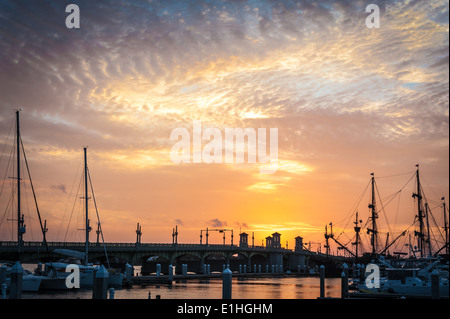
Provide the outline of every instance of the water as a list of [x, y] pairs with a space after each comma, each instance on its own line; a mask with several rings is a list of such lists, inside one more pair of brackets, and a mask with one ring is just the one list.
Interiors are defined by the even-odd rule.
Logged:
[[[320, 293], [319, 277], [286, 277], [284, 278], [233, 278], [232, 287], [232, 299], [316, 299]], [[219, 278], [215, 279], [204, 280], [190, 279], [182, 281], [175, 281], [171, 288], [167, 285], [148, 285], [144, 287], [138, 286], [134, 286], [131, 288], [115, 289], [114, 299], [147, 299], [150, 292], [152, 300], [158, 295], [163, 299], [222, 299], [222, 280]], [[44, 291], [37, 293], [22, 292], [22, 299], [92, 299], [92, 290], [86, 289], [79, 289], [59, 292], [48, 292]], [[340, 297], [340, 278], [327, 278], [325, 291], [326, 297]]]

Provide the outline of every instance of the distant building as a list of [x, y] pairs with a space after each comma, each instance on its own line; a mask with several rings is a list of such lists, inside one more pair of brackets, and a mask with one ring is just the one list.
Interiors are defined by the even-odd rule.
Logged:
[[248, 234], [244, 232], [245, 233], [240, 233], [240, 236], [239, 247], [242, 247], [247, 248], [248, 246]]
[[282, 235], [276, 232], [271, 235], [273, 236], [270, 236], [266, 237], [266, 247], [275, 248], [281, 248], [281, 241], [280, 236]]
[[298, 235], [295, 239], [295, 252], [299, 252], [303, 250], [303, 238], [299, 236]]
[[281, 243], [280, 236], [282, 235], [277, 232], [276, 232], [272, 234], [273, 241], [272, 243], [272, 247], [275, 248], [281, 248]]
[[269, 236], [265, 238], [266, 240], [266, 247], [273, 247], [273, 238], [270, 236]]

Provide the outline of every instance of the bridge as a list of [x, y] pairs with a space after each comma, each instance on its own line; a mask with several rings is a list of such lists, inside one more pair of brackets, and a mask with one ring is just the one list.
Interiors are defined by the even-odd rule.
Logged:
[[[310, 251], [304, 248], [302, 242], [298, 241], [294, 250], [282, 248], [277, 245], [266, 246], [240, 245], [197, 244], [161, 243], [89, 243], [89, 261], [95, 263], [105, 263], [107, 259], [112, 266], [123, 268], [126, 263], [142, 266], [141, 270], [142, 274], [155, 272], [156, 264], [160, 264], [163, 269], [167, 269], [168, 265], [174, 265], [177, 273], [181, 272], [183, 263], [188, 265], [189, 272], [203, 273], [205, 264], [210, 265], [210, 271], [223, 271], [223, 265], [228, 265], [232, 271], [237, 271], [241, 267], [245, 267], [248, 272], [252, 272], [256, 266], [263, 268], [275, 266], [281, 271], [300, 272], [305, 273], [321, 264], [327, 264], [329, 269], [338, 267], [344, 263], [353, 263], [353, 259], [345, 257], [327, 255]], [[85, 252], [85, 242], [47, 242], [47, 247], [41, 242], [24, 242], [21, 248], [20, 262], [25, 263], [33, 263], [49, 261], [64, 257], [53, 253], [54, 249], [66, 249]], [[0, 260], [18, 260], [17, 250], [18, 252], [17, 242], [3, 241], [0, 245]]]

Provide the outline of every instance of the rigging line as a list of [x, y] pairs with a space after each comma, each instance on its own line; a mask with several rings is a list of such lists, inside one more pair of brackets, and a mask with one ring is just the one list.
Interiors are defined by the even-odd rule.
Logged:
[[77, 191], [77, 196], [75, 196], [72, 207], [71, 215], [70, 213], [69, 219], [63, 241], [65, 242], [67, 237], [68, 232], [72, 218], [74, 210], [75, 210], [75, 206], [77, 202], [77, 198], [79, 193], [82, 182], [82, 178], [80, 178], [80, 180]]
[[[66, 205], [64, 211], [63, 218], [61, 219], [61, 223], [60, 223], [57, 235], [57, 238], [60, 238], [59, 237], [64, 220], [66, 216], [67, 210], [69, 206], [70, 200], [72, 197], [72, 196], [79, 172], [80, 172], [80, 168], [82, 160], [81, 157], [78, 163], [78, 168], [77, 168], [75, 177], [73, 180], [71, 189], [67, 199]], [[73, 212], [73, 207], [72, 210]]]
[[43, 237], [43, 242], [46, 248], [47, 255], [50, 257], [49, 249], [47, 244], [46, 237], [43, 224], [42, 221], [41, 216], [38, 205], [36, 195], [33, 184], [27, 159], [23, 143], [22, 138], [20, 138], [20, 142], [22, 147], [22, 151], [24, 156], [25, 165], [27, 170], [28, 175], [30, 184], [32, 191], [36, 209]]
[[91, 191], [95, 209], [96, 211], [97, 218], [101, 236], [102, 238], [103, 245], [106, 258], [108, 266], [109, 269], [110, 267], [109, 259], [108, 257], [106, 249], [106, 245], [105, 245], [103, 233], [99, 216], [96, 202], [94, 192], [92, 183], [89, 168], [88, 170], [88, 174], [89, 182], [91, 187]]
[[[387, 205], [389, 205], [392, 200], [398, 195], [401, 194], [402, 190], [406, 187], [415, 176], [416, 175], [412, 175], [410, 179], [395, 193], [390, 196], [392, 196], [384, 206], [382, 203], [382, 206], [380, 210], [378, 212], [382, 210], [383, 210], [383, 212], [387, 222], [388, 222], [388, 227], [390, 231], [391, 231], [389, 223], [386, 215], [384, 209]], [[400, 201], [400, 195], [397, 207], [397, 214], [398, 212]], [[379, 194], [379, 193], [377, 185], [376, 185], [378, 196]], [[382, 201], [380, 197], [380, 203]], [[388, 198], [387, 196], [386, 199]], [[403, 173], [402, 175], [404, 175]]]
[[[428, 204], [428, 200], [424, 191], [422, 187], [422, 193], [425, 200], [426, 205], [427, 203], [429, 215], [431, 215], [431, 217], [435, 225], [438, 229], [439, 234], [444, 241], [445, 241], [443, 233], [442, 233], [440, 228], [434, 217], [434, 214], [433, 216], [432, 211]], [[429, 219], [430, 218], [426, 219], [429, 220]], [[437, 240], [435, 239], [434, 239], [435, 241]]]
[[[352, 218], [355, 211], [360, 204], [371, 182], [371, 180], [369, 180], [364, 190], [360, 195], [359, 198], [350, 211], [343, 220], [339, 221], [336, 225], [339, 227], [341, 222], [347, 220], [347, 222], [344, 228], [345, 229], [349, 223], [351, 218]], [[336, 239], [339, 239], [342, 234], [342, 232], [340, 233]]]
[[[11, 160], [14, 156], [14, 147], [11, 147], [10, 155], [8, 161], [8, 162], [5, 168], [5, 172], [3, 180], [2, 187], [0, 191], [0, 199], [1, 197], [2, 192], [3, 194], [3, 189], [5, 184], [7, 180], [6, 175], [7, 177], [8, 172], [8, 168], [9, 170], [11, 164]], [[12, 169], [13, 171], [13, 168]]]
[[384, 178], [394, 177], [399, 176], [407, 175], [415, 173], [415, 171], [413, 171], [409, 172], [403, 173], [391, 175], [381, 176], [377, 176], [377, 179]]
[[424, 179], [423, 175], [421, 173], [420, 176], [421, 181], [424, 181], [426, 185], [431, 191], [434, 195], [435, 196], [437, 197], [435, 198], [440, 198], [440, 196], [439, 196], [435, 193], [433, 189], [427, 181], [428, 180]]
[[9, 141], [10, 134], [12, 130], [13, 125], [15, 121], [14, 117], [11, 122], [7, 137], [4, 144], [1, 156], [0, 157], [0, 162], [1, 164], [1, 160], [3, 157], [4, 153], [6, 149], [6, 145], [8, 144], [8, 139]]

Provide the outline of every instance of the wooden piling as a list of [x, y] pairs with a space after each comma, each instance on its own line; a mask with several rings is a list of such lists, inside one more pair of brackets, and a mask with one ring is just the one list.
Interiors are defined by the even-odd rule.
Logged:
[[231, 270], [227, 268], [223, 272], [223, 288], [222, 299], [231, 299], [232, 297], [232, 274]]
[[109, 299], [114, 299], [115, 291], [115, 289], [114, 288], [110, 288], [109, 291]]
[[168, 273], [169, 281], [172, 282], [173, 280], [173, 265], [169, 265], [168, 268]]
[[321, 265], [319, 269], [320, 285], [320, 298], [324, 298], [325, 296], [325, 266], [323, 265]]
[[[347, 296], [348, 290], [348, 266], [346, 270], [344, 266], [344, 269], [341, 274], [341, 298], [343, 299]], [[346, 264], [343, 265], [346, 266]]]
[[16, 262], [14, 266], [12, 267], [11, 272], [11, 276], [10, 293], [9, 298], [12, 299], [21, 299], [22, 291], [23, 272], [23, 268], [20, 263], [21, 262]]
[[95, 274], [93, 288], [93, 299], [107, 299], [108, 284], [108, 280], [109, 274], [105, 267], [102, 264]]
[[440, 299], [440, 289], [439, 284], [440, 280], [440, 276], [439, 272], [435, 269], [431, 274], [431, 295], [432, 299]]

